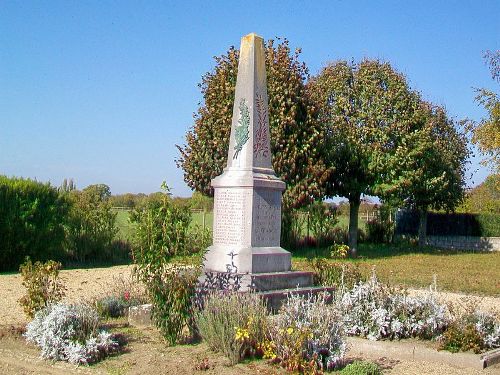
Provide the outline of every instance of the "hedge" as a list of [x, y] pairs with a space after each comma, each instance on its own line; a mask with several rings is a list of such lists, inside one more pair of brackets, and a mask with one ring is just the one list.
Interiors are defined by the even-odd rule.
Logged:
[[[490, 237], [500, 237], [500, 215], [494, 214], [434, 213], [428, 213], [427, 222], [427, 235], [446, 236], [467, 236]], [[401, 210], [396, 214], [396, 224], [395, 235], [418, 235], [419, 215], [417, 211]]]
[[42, 183], [28, 179], [18, 178], [10, 178], [0, 175], [0, 271], [15, 270], [27, 254], [36, 260], [59, 259], [63, 253], [63, 245], [65, 236], [63, 224], [68, 210], [68, 204], [58, 193], [57, 189], [46, 183]]

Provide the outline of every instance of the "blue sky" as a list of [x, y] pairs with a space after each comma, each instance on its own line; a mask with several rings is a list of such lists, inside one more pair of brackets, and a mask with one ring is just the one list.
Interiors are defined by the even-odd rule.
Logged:
[[[498, 90], [482, 58], [483, 51], [500, 49], [500, 1], [494, 1], [263, 1], [160, 2], [148, 1], [4, 1], [0, 1], [0, 174], [29, 177], [59, 185], [64, 178], [74, 178], [79, 189], [93, 183], [107, 183], [113, 193], [157, 191], [163, 179], [172, 187], [174, 195], [187, 196], [191, 194], [174, 162], [178, 154], [174, 144], [182, 143], [201, 98], [198, 86], [202, 75], [214, 66], [213, 56], [223, 54], [231, 44], [239, 46], [240, 37], [254, 31], [266, 39], [278, 36], [289, 38], [292, 47], [302, 47], [302, 57], [314, 75], [328, 61], [343, 59], [379, 58], [388, 61], [407, 76], [412, 87], [420, 91], [425, 99], [445, 106], [452, 117], [479, 119], [485, 112], [474, 103], [474, 87], [487, 87]], [[477, 171], [469, 181], [470, 186], [480, 183], [489, 174], [474, 158], [469, 172]]]

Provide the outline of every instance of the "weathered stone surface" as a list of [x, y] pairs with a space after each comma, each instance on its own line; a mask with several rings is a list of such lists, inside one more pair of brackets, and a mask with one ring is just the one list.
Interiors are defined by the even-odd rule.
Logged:
[[255, 34], [250, 34], [242, 38], [233, 112], [232, 126], [226, 167], [221, 175], [211, 180], [214, 191], [214, 211], [213, 244], [208, 250], [204, 266], [207, 271], [248, 273], [279, 272], [289, 271], [291, 267], [291, 254], [280, 247], [281, 219], [281, 195], [286, 185], [274, 175], [271, 158], [265, 59], [263, 39]]
[[151, 314], [152, 304], [143, 304], [145, 305], [133, 306], [129, 307], [128, 317], [128, 321], [130, 325], [140, 327], [146, 327], [151, 326]]

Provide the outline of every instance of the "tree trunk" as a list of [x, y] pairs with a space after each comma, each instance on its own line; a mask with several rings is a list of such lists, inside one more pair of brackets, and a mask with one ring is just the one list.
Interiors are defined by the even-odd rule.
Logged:
[[420, 210], [419, 211], [419, 222], [418, 239], [418, 243], [419, 247], [424, 247], [426, 244], [426, 238], [427, 218], [427, 209], [422, 209]]
[[360, 195], [358, 194], [353, 197], [349, 197], [350, 212], [349, 219], [349, 236], [348, 240], [349, 252], [353, 258], [357, 257], [357, 251], [358, 229], [358, 222], [360, 202]]

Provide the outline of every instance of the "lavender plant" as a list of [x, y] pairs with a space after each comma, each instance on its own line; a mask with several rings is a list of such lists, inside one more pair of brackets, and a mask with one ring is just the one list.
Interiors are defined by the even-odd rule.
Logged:
[[207, 343], [211, 350], [223, 353], [234, 365], [246, 357], [255, 355], [261, 344], [265, 339], [265, 330], [267, 326], [267, 319], [268, 313], [264, 303], [258, 295], [251, 293], [239, 293], [235, 291], [213, 291], [204, 297], [203, 308], [199, 308], [195, 313], [195, 322], [201, 336]]
[[72, 305], [60, 303], [48, 306], [37, 312], [33, 320], [27, 325], [27, 329], [24, 335], [28, 341], [35, 344], [41, 348], [41, 356], [46, 359], [61, 360], [76, 364], [89, 364], [95, 362], [108, 355], [117, 351], [119, 346], [110, 333], [103, 331], [98, 331], [99, 319], [98, 313], [90, 307], [85, 305]]

